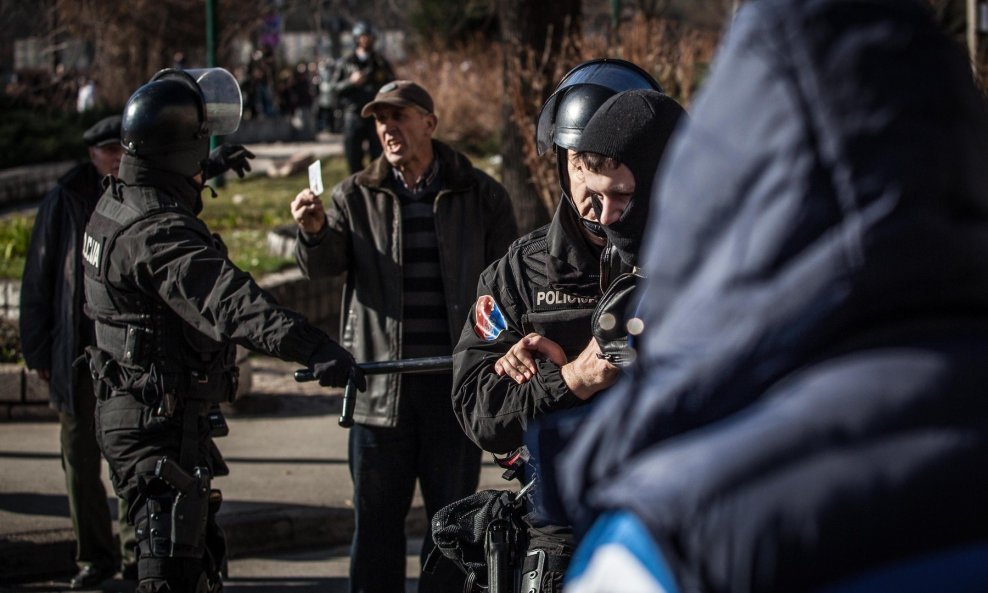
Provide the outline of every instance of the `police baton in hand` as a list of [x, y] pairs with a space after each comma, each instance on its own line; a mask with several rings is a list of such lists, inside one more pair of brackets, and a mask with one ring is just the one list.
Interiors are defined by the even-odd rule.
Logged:
[[[357, 365], [364, 375], [372, 375], [433, 372], [440, 371], [450, 371], [453, 367], [452, 356], [437, 356], [390, 361], [366, 362]], [[353, 412], [357, 388], [356, 383], [351, 373], [344, 391], [341, 415], [338, 422], [341, 427], [348, 428], [353, 425]], [[311, 370], [307, 369], [299, 369], [294, 372], [294, 377], [297, 382], [308, 382], [316, 379]]]

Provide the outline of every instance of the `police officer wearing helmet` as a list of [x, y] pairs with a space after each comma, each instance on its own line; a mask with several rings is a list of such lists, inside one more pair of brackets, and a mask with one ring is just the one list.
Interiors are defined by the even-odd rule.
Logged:
[[242, 174], [250, 154], [238, 146], [209, 153], [209, 136], [234, 132], [240, 121], [241, 99], [235, 79], [224, 69], [163, 71], [136, 91], [126, 104], [122, 122], [123, 155], [117, 179], [111, 179], [87, 227], [83, 240], [84, 280], [88, 311], [95, 321], [96, 346], [86, 349], [97, 392], [96, 431], [100, 447], [111, 468], [111, 480], [119, 497], [127, 499], [139, 546], [139, 591], [219, 591], [225, 544], [214, 519], [222, 496], [211, 488], [211, 477], [228, 473], [211, 437], [226, 427], [215, 414], [218, 402], [230, 400], [236, 392], [235, 344], [310, 366], [323, 385], [343, 385], [351, 372], [361, 381], [350, 354], [296, 313], [281, 307], [228, 259], [224, 245], [199, 218], [204, 178], [231, 167]]
[[382, 148], [376, 134], [373, 120], [362, 117], [361, 112], [365, 105], [372, 101], [381, 87], [395, 79], [393, 68], [384, 56], [375, 50], [376, 32], [370, 24], [364, 21], [357, 21], [351, 31], [355, 47], [352, 53], [340, 61], [334, 74], [331, 89], [337, 95], [343, 114], [344, 151], [350, 174], [356, 173], [364, 168], [365, 155], [372, 162], [381, 155]]
[[[526, 457], [522, 448], [525, 431], [534, 418], [583, 404], [618, 380], [618, 362], [605, 357], [591, 330], [593, 313], [613, 281], [636, 270], [637, 243], [647, 214], [648, 197], [627, 186], [606, 184], [595, 178], [594, 192], [589, 191], [581, 144], [585, 140], [584, 129], [604, 103], [624, 92], [641, 91], [660, 98], [673, 116], [658, 118], [647, 107], [634, 128], [612, 120], [599, 136], [614, 135], [616, 145], [625, 146], [619, 140], [647, 135], [663, 147], [683, 109], [670, 98], [660, 93], [659, 84], [640, 68], [623, 60], [594, 60], [577, 66], [562, 80], [541, 111], [536, 137], [541, 154], [554, 145], [563, 195], [551, 223], [514, 242], [506, 255], [483, 273], [478, 284], [478, 298], [454, 351], [454, 409], [463, 429], [483, 449], [497, 453], [517, 452]], [[529, 554], [522, 568], [524, 575], [540, 574], [526, 585], [540, 591], [558, 591], [571, 551], [571, 535], [569, 527], [550, 524], [535, 510], [527, 516]], [[643, 158], [654, 172], [662, 150]], [[642, 187], [651, 186], [651, 178], [639, 171]], [[610, 166], [597, 168], [604, 173], [612, 173]], [[531, 481], [530, 467], [524, 480]]]

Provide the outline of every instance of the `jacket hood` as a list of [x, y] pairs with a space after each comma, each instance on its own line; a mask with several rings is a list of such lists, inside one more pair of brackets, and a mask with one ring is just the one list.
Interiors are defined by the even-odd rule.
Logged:
[[591, 297], [599, 295], [601, 275], [600, 269], [602, 248], [592, 245], [584, 236], [580, 226], [579, 217], [570, 199], [564, 196], [558, 203], [556, 212], [549, 224], [546, 232], [547, 252], [546, 263], [546, 277], [552, 287], [574, 295]]
[[623, 486], [616, 477], [635, 455], [659, 441], [713, 423], [749, 405], [786, 374], [821, 357], [840, 344], [888, 325], [955, 316], [988, 317], [988, 121], [963, 51], [940, 33], [923, 2], [898, 0], [765, 0], [742, 5], [688, 123], [669, 148], [657, 185], [642, 258], [646, 276], [642, 316], [645, 326], [632, 376], [611, 390], [571, 445], [558, 472], [564, 501], [577, 524], [585, 527], [592, 513], [615, 503], [606, 500]]

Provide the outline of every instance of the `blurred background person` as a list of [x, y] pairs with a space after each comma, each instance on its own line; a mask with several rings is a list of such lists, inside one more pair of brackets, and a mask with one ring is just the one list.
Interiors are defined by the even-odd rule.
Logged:
[[[94, 430], [95, 398], [92, 379], [86, 367], [73, 364], [95, 340], [93, 321], [83, 313], [82, 266], [82, 234], [101, 194], [105, 177], [117, 175], [123, 151], [120, 141], [122, 117], [115, 115], [99, 121], [83, 134], [90, 158], [67, 172], [41, 202], [35, 221], [22, 280], [20, 330], [25, 363], [48, 384], [50, 405], [59, 412], [62, 460], [71, 519], [77, 543], [75, 556], [80, 571], [70, 581], [71, 589], [90, 588], [113, 576], [119, 567], [113, 543], [110, 513], [106, 503], [107, 495], [101, 479], [101, 457]], [[118, 510], [122, 565], [125, 578], [137, 578], [133, 528], [127, 524], [127, 505], [121, 498]]]
[[362, 108], [372, 100], [383, 85], [395, 79], [394, 71], [386, 58], [375, 50], [376, 32], [370, 24], [364, 21], [358, 21], [351, 30], [355, 45], [354, 52], [340, 60], [333, 78], [332, 89], [336, 94], [343, 116], [344, 151], [351, 175], [364, 168], [365, 157], [372, 162], [381, 155], [381, 146], [376, 134], [373, 119], [361, 117]]

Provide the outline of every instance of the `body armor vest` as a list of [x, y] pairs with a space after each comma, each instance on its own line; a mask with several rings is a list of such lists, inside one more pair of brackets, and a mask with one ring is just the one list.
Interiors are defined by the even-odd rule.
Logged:
[[153, 287], [140, 287], [138, 281], [111, 283], [108, 277], [108, 268], [116, 240], [136, 223], [157, 216], [167, 217], [170, 225], [178, 224], [202, 236], [204, 242], [226, 251], [219, 238], [210, 234], [205, 224], [166, 195], [150, 187], [131, 187], [114, 180], [107, 189], [91, 218], [84, 235], [83, 254], [87, 313], [95, 320], [96, 346], [86, 349], [94, 379], [100, 380], [113, 392], [130, 392], [149, 405], [159, 405], [163, 399], [183, 398], [214, 402], [231, 400], [236, 392], [235, 345], [218, 342], [203, 334], [176, 315]]

